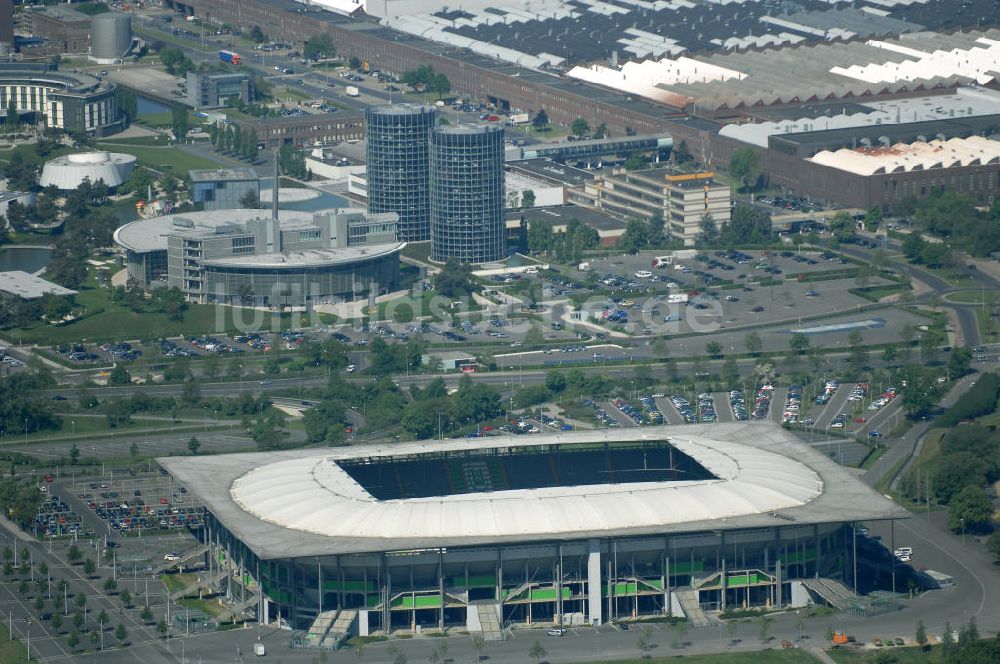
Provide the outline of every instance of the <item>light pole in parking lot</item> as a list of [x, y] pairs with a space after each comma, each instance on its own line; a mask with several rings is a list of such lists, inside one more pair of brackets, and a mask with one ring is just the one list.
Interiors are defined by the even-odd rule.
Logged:
[[962, 534], [962, 546], [965, 546], [965, 521], [964, 517], [960, 517], [961, 528]]

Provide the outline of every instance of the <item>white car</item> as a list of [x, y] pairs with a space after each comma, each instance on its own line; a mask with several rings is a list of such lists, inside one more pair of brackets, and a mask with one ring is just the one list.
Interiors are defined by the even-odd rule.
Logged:
[[634, 273], [635, 277], [641, 279], [647, 279], [652, 277], [652, 272], [643, 270], [641, 270]]
[[346, 367], [346, 373], [353, 373], [357, 371], [357, 369], [356, 365], [352, 364], [351, 364]]
[[164, 560], [172, 562], [175, 561], [180, 560], [180, 555], [176, 553], [168, 553], [164, 555]]
[[566, 630], [561, 628], [556, 628], [550, 629], [547, 633], [549, 636], [560, 637], [565, 634]]

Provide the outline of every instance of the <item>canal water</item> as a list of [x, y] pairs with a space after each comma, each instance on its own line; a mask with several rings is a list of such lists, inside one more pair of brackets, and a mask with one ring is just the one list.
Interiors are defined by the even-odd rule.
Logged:
[[52, 251], [46, 248], [24, 247], [1, 247], [0, 252], [0, 272], [7, 271], [21, 271], [32, 273], [39, 271], [46, 266], [51, 258]]

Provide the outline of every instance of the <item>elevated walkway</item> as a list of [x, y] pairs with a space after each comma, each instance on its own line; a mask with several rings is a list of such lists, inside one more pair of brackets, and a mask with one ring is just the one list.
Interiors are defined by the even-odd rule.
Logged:
[[228, 575], [228, 569], [221, 569], [209, 575], [198, 575], [196, 579], [182, 588], [171, 593], [169, 598], [173, 601], [192, 595], [199, 590], [204, 589], [209, 589], [213, 584], [217, 583], [223, 579]]
[[355, 609], [343, 609], [338, 614], [321, 643], [321, 647], [333, 649], [337, 647], [341, 641], [345, 640], [350, 636], [355, 623], [358, 618], [358, 611]]
[[256, 605], [259, 599], [259, 595], [255, 594], [246, 600], [226, 607], [216, 618], [218, 622], [229, 622], [233, 621], [244, 613], [248, 609]]
[[698, 592], [689, 587], [682, 587], [675, 589], [674, 594], [681, 606], [690, 623], [694, 627], [705, 627], [715, 623], [703, 611], [698, 600]]
[[503, 641], [504, 637], [498, 613], [497, 604], [494, 600], [484, 600], [471, 603], [476, 607], [484, 641]]
[[326, 637], [336, 617], [338, 612], [335, 610], [321, 612], [315, 619], [305, 635], [305, 641], [309, 647], [319, 647]]
[[849, 609], [857, 603], [858, 599], [854, 594], [852, 590], [847, 587], [839, 580], [827, 578], [814, 578], [812, 579], [803, 579], [802, 583], [808, 590], [821, 598], [835, 608], [842, 611]]
[[205, 554], [209, 549], [208, 545], [201, 545], [196, 548], [182, 554], [178, 560], [172, 561], [165, 561], [154, 569], [154, 574], [159, 574], [176, 567], [180, 567], [189, 561], [198, 556]]

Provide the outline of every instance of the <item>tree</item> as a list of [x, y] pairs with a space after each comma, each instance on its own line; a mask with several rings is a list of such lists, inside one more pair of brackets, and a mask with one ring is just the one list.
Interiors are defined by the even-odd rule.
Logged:
[[140, 618], [144, 623], [149, 624], [153, 622], [154, 617], [153, 613], [151, 609], [148, 605], [145, 605], [142, 610], [140, 614]]
[[119, 596], [123, 606], [128, 607], [131, 605], [132, 597], [130, 592], [127, 588], [123, 588]]
[[700, 231], [699, 236], [699, 242], [708, 245], [714, 245], [720, 240], [720, 233], [716, 223], [710, 214], [705, 214], [699, 224]]
[[625, 169], [628, 171], [636, 171], [645, 169], [648, 165], [648, 159], [640, 152], [636, 151], [629, 154], [624, 164]]
[[565, 390], [567, 383], [566, 377], [562, 372], [553, 369], [548, 372], [545, 379], [545, 385], [547, 389], [554, 393], [559, 393]]
[[716, 341], [711, 341], [706, 344], [706, 353], [711, 357], [719, 357], [722, 353], [722, 347], [720, 343]]
[[901, 249], [904, 256], [909, 260], [917, 263], [922, 262], [922, 258], [924, 249], [927, 244], [919, 232], [914, 231], [906, 234], [902, 242]]
[[67, 640], [67, 644], [71, 650], [75, 649], [79, 643], [80, 639], [78, 631], [75, 630], [70, 633]]
[[756, 174], [759, 162], [759, 156], [751, 147], [745, 147], [734, 152], [730, 160], [729, 169], [731, 174], [740, 181], [743, 189], [747, 190], [751, 189], [751, 182], [756, 180]]
[[105, 581], [103, 585], [104, 591], [109, 594], [116, 590], [117, 586], [116, 580], [112, 577], [108, 577]]
[[83, 611], [78, 610], [73, 614], [72, 622], [76, 630], [79, 630], [83, 628], [85, 621], [85, 617]]
[[261, 43], [267, 41], [267, 37], [262, 30], [259, 25], [254, 25], [251, 29], [250, 33], [250, 37], [253, 41], [257, 43]]
[[864, 221], [865, 228], [870, 232], [875, 232], [881, 223], [883, 217], [881, 208], [876, 206], [869, 209], [865, 216]]
[[127, 638], [127, 630], [124, 623], [119, 622], [117, 626], [114, 633], [116, 639], [120, 644], [124, 644]]
[[125, 366], [121, 364], [116, 364], [113, 368], [109, 375], [109, 384], [118, 386], [131, 384], [131, 377], [129, 372]]
[[810, 347], [810, 341], [807, 335], [800, 332], [792, 335], [789, 340], [789, 345], [792, 351], [800, 355], [804, 353]]
[[948, 519], [948, 527], [957, 532], [963, 529], [974, 531], [985, 528], [991, 521], [993, 513], [992, 502], [983, 489], [978, 486], [968, 485], [961, 489], [951, 500], [949, 504]]
[[828, 223], [828, 227], [832, 236], [839, 242], [843, 243], [853, 240], [855, 233], [855, 223], [852, 217], [846, 211], [841, 211], [836, 213]]
[[9, 100], [5, 122], [5, 128], [9, 133], [16, 133], [20, 128], [20, 118], [17, 107], [16, 97], [12, 95]]
[[433, 279], [435, 288], [438, 292], [446, 297], [453, 298], [470, 295], [475, 287], [472, 281], [471, 272], [468, 267], [453, 259], [449, 259]]
[[189, 119], [187, 107], [176, 103], [171, 105], [171, 128], [175, 141], [183, 141], [187, 136], [189, 129]]
[[997, 561], [1000, 561], [1000, 530], [995, 530], [986, 541], [987, 550], [992, 554]]
[[201, 445], [199, 440], [193, 435], [188, 442], [187, 446], [190, 451], [192, 455], [197, 455]]
[[162, 618], [156, 623], [156, 631], [160, 634], [161, 638], [166, 636], [168, 632], [168, 626], [165, 620]]
[[635, 254], [644, 248], [649, 244], [649, 229], [646, 222], [636, 219], [632, 219], [627, 224], [625, 231], [618, 241], [618, 247], [628, 254]]
[[547, 114], [544, 109], [540, 109], [535, 115], [532, 121], [532, 125], [534, 129], [539, 130], [545, 128], [549, 124], [549, 120]]
[[89, 577], [95, 573], [96, 569], [96, 565], [93, 559], [87, 558], [83, 564], [83, 570], [85, 574]]
[[529, 649], [528, 655], [538, 663], [541, 659], [547, 655], [547, 651], [536, 638]]
[[588, 134], [590, 130], [589, 125], [585, 119], [581, 118], [577, 118], [572, 121], [570, 128], [573, 135], [580, 136]]
[[314, 60], [324, 57], [329, 57], [335, 54], [335, 49], [329, 34], [325, 33], [321, 33], [312, 36], [305, 42], [302, 53], [304, 58]]
[[59, 633], [63, 625], [63, 619], [62, 615], [58, 612], [53, 612], [51, 619], [50, 624], [53, 630], [57, 633]]
[[921, 651], [926, 650], [928, 642], [928, 637], [922, 620], [918, 620], [915, 635], [915, 640]]
[[534, 191], [530, 189], [525, 189], [521, 194], [520, 209], [532, 209], [535, 205], [536, 199]]
[[970, 372], [972, 353], [971, 349], [963, 346], [955, 348], [951, 351], [948, 362], [948, 371], [951, 379], [956, 379], [966, 375]]
[[82, 555], [78, 547], [74, 544], [70, 546], [70, 547], [67, 553], [67, 558], [71, 564], [76, 564], [82, 559]]
[[762, 348], [762, 341], [759, 335], [755, 332], [749, 332], [744, 338], [744, 345], [748, 353], [755, 356], [761, 352]]

